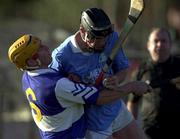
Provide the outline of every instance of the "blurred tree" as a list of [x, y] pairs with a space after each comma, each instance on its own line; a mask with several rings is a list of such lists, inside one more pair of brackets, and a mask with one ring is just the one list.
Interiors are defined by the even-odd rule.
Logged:
[[169, 3], [168, 6], [169, 4], [167, 15], [167, 20], [168, 24], [174, 31], [173, 36], [175, 40], [179, 40], [180, 42], [180, 1], [174, 0], [170, 3], [168, 2]]
[[17, 16], [29, 18], [32, 16], [32, 11], [31, 9], [34, 3], [38, 1], [42, 1], [40, 0], [1, 0], [0, 3], [0, 11], [1, 11], [0, 13], [1, 17], [6, 18], [16, 18]]
[[124, 23], [128, 15], [130, 5], [130, 1], [122, 1], [116, 0], [116, 2], [114, 6], [115, 8], [115, 14], [114, 12], [115, 16], [115, 20], [116, 28], [120, 31], [121, 30]]

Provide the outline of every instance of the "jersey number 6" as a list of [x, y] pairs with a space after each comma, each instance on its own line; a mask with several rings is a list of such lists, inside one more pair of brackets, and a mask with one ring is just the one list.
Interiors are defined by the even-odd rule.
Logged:
[[35, 116], [34, 117], [36, 121], [40, 122], [42, 118], [42, 115], [40, 109], [32, 102], [31, 101], [30, 96], [34, 102], [35, 100], [36, 102], [36, 98], [35, 94], [31, 88], [28, 88], [26, 91], [26, 95], [29, 102], [31, 108]]

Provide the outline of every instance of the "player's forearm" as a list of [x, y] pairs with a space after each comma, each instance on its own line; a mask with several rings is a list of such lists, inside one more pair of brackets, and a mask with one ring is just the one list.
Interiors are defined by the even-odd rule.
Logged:
[[95, 104], [101, 105], [111, 103], [119, 99], [120, 99], [130, 93], [128, 92], [123, 92], [125, 91], [118, 92], [114, 90], [110, 90], [106, 89], [104, 90], [102, 90], [99, 94], [99, 98], [98, 96], [97, 103]]
[[119, 99], [123, 97], [129, 95], [127, 94], [134, 93], [136, 95], [140, 96], [149, 91], [151, 91], [151, 90], [150, 86], [145, 83], [146, 82], [136, 81], [132, 81], [134, 82], [130, 82], [125, 84], [121, 86], [114, 86], [114, 89], [106, 89], [101, 91], [99, 95], [99, 97], [97, 103], [98, 104], [105, 104], [110, 103]]
[[114, 88], [113, 90], [107, 89], [102, 90], [99, 94], [98, 101], [97, 99], [97, 104], [99, 104], [99, 105], [111, 103], [119, 99], [123, 98], [123, 97], [128, 95], [128, 94], [132, 92], [132, 88], [131, 88], [130, 84], [126, 84], [126, 85], [114, 87]]

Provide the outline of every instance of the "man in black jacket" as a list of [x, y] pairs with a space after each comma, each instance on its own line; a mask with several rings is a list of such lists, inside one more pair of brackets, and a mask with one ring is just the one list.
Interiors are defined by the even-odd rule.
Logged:
[[177, 127], [180, 123], [180, 95], [179, 84], [174, 82], [179, 80], [173, 78], [176, 78], [180, 76], [180, 58], [176, 56], [171, 56], [171, 38], [169, 33], [167, 29], [161, 28], [154, 28], [150, 34], [149, 39], [147, 43], [147, 49], [151, 57], [151, 59], [141, 64], [140, 68], [139, 68], [137, 76], [137, 80], [143, 80], [148, 82], [154, 89], [153, 93], [148, 94], [141, 97], [135, 96], [136, 95], [131, 96], [127, 104], [129, 110], [134, 114], [137, 119], [138, 105], [141, 104], [140, 114], [142, 121], [142, 125], [145, 132], [149, 139], [163, 139], [167, 138], [170, 139], [176, 138], [180, 138], [180, 133], [179, 135]]

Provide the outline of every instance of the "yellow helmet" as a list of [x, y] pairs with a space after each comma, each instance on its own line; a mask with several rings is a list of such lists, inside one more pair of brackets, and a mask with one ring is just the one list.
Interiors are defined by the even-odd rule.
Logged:
[[27, 35], [25, 35], [21, 37], [12, 44], [9, 49], [8, 54], [9, 60], [17, 66], [17, 68], [21, 69], [26, 70], [28, 67], [26, 63], [27, 59], [32, 57], [38, 50], [41, 44], [41, 43], [40, 39], [34, 36], [26, 34]]

